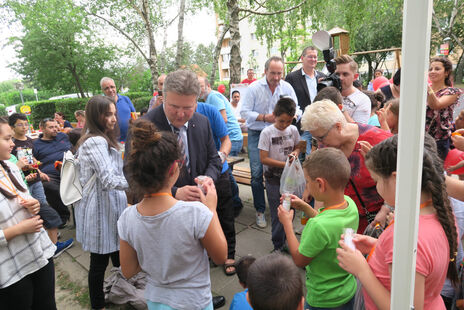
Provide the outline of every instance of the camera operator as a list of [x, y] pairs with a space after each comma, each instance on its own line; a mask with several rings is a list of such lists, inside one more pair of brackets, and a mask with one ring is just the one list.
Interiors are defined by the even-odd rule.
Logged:
[[369, 97], [353, 86], [353, 82], [358, 78], [359, 74], [357, 73], [358, 67], [357, 63], [348, 55], [342, 55], [334, 59], [336, 66], [336, 70], [335, 72], [340, 79], [341, 83], [341, 93], [343, 97], [343, 111], [347, 113], [355, 122], [367, 124], [370, 117], [371, 109], [371, 104]]

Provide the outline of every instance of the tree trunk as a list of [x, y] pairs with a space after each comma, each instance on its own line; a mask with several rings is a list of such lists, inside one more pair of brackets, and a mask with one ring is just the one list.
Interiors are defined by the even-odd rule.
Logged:
[[180, 0], [179, 18], [178, 27], [178, 35], [177, 46], [176, 61], [176, 65], [178, 69], [182, 65], [183, 51], [183, 27], [184, 23], [185, 7], [185, 0]]
[[157, 55], [153, 28], [150, 19], [150, 14], [148, 0], [142, 0], [142, 7], [141, 16], [144, 21], [144, 23], [147, 33], [149, 48], [149, 56], [147, 62], [150, 68], [150, 71], [152, 75], [152, 83], [153, 89], [157, 89], [157, 80], [159, 76], [159, 72], [157, 62]]
[[76, 71], [76, 67], [74, 65], [70, 64], [68, 64], [68, 69], [71, 73], [75, 81], [75, 84], [78, 90], [81, 95], [82, 98], [85, 98], [86, 96], [82, 86], [80, 82], [79, 76], [78, 75]]
[[226, 25], [225, 24], [222, 28], [221, 33], [219, 34], [217, 42], [215, 47], [213, 60], [212, 67], [210, 75], [209, 80], [212, 85], [214, 84], [217, 67], [219, 59], [220, 52], [222, 47], [222, 43], [225, 35], [229, 29], [230, 28]]
[[464, 51], [461, 51], [461, 55], [458, 61], [457, 66], [455, 72], [454, 82], [458, 84], [462, 84], [463, 83], [464, 71]]
[[227, 4], [230, 26], [230, 37], [231, 35], [230, 44], [231, 48], [230, 55], [229, 67], [230, 73], [230, 79], [229, 84], [236, 84], [240, 83], [241, 79], [241, 62], [240, 41], [239, 18], [239, 9], [238, 5], [237, 0], [228, 0]]

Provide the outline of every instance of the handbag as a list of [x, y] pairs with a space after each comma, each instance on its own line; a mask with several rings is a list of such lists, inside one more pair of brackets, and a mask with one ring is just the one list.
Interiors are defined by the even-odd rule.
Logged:
[[60, 194], [62, 201], [64, 205], [68, 206], [81, 200], [82, 198], [83, 188], [90, 186], [94, 184], [96, 179], [96, 175], [95, 172], [82, 188], [80, 181], [80, 174], [78, 161], [77, 154], [73, 155], [71, 151], [68, 151], [64, 153], [60, 175], [61, 176], [60, 185]]
[[353, 188], [359, 201], [360, 201], [362, 207], [365, 213], [365, 216], [369, 224], [374, 221], [376, 214], [377, 213], [372, 213], [368, 211], [354, 183], [350, 177], [350, 179], [349, 181]]

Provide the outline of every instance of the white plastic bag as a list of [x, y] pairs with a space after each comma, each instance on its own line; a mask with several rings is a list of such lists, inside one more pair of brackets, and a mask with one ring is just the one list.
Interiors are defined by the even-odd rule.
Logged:
[[284, 169], [281, 176], [280, 183], [280, 193], [282, 194], [286, 193], [293, 194], [299, 197], [302, 197], [306, 184], [302, 167], [298, 158], [293, 156], [293, 161], [290, 162], [290, 158], [287, 159]]

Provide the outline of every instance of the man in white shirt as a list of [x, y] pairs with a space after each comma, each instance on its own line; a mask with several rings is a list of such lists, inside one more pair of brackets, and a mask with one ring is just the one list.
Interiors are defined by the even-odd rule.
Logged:
[[273, 56], [266, 61], [265, 66], [265, 77], [256, 81], [249, 86], [247, 91], [242, 100], [241, 117], [246, 120], [248, 131], [248, 152], [250, 160], [251, 179], [251, 183], [254, 205], [256, 212], [256, 225], [262, 228], [268, 226], [264, 217], [265, 205], [263, 178], [263, 167], [260, 158], [258, 146], [259, 138], [261, 131], [266, 127], [274, 123], [275, 119], [273, 112], [275, 106], [278, 100], [282, 97], [290, 97], [297, 105], [296, 118], [299, 119], [302, 113], [298, 105], [298, 101], [294, 90], [290, 84], [282, 79], [284, 68], [284, 63], [283, 59], [277, 56]]
[[353, 86], [353, 82], [358, 78], [359, 74], [357, 73], [358, 69], [357, 63], [348, 55], [342, 55], [334, 59], [336, 66], [336, 73], [339, 77], [341, 81], [342, 89], [341, 93], [343, 98], [343, 110], [344, 114], [348, 114], [355, 122], [367, 124], [371, 113], [371, 102], [367, 95], [366, 95]]

